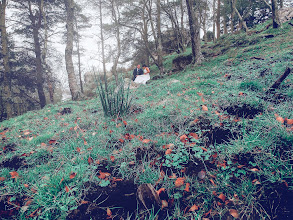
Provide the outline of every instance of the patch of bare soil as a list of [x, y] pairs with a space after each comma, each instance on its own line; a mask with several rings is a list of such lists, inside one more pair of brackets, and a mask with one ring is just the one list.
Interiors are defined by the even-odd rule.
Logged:
[[221, 106], [221, 109], [228, 112], [231, 115], [233, 115], [237, 117], [243, 118], [247, 118], [251, 119], [255, 117], [258, 114], [263, 112], [263, 110], [261, 107], [257, 108], [253, 106], [251, 106], [247, 104], [242, 104], [244, 105], [239, 105], [225, 106]]
[[85, 220], [89, 219], [96, 220], [104, 220], [110, 217], [108, 212], [106, 211], [110, 209], [111, 213], [111, 219], [125, 219], [132, 214], [134, 218], [134, 214], [137, 208], [137, 187], [132, 180], [125, 180], [112, 183], [111, 185], [106, 187], [102, 187], [95, 183], [86, 183], [86, 189], [83, 196], [82, 195], [83, 200], [78, 208], [70, 213], [67, 218], [69, 220]]
[[21, 197], [17, 195], [3, 195], [1, 196], [0, 197], [0, 215], [1, 219], [15, 219], [15, 216], [17, 216], [19, 212], [20, 209], [25, 202], [24, 199], [25, 201], [24, 197]]
[[17, 170], [21, 167], [25, 167], [27, 166], [25, 162], [24, 158], [16, 156], [13, 157], [5, 160], [3, 160], [0, 164], [0, 168], [7, 168], [15, 170]]

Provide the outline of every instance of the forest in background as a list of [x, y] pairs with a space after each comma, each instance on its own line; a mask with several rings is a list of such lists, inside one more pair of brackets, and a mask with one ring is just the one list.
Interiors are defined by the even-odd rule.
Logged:
[[[278, 9], [288, 6], [290, 1], [242, 0], [201, 0], [197, 1], [187, 0], [156, 0], [113, 0], [109, 1], [97, 0], [82, 1], [66, 0], [1, 0], [1, 13], [0, 22], [1, 26], [0, 65], [0, 94], [0, 109], [1, 121], [24, 113], [31, 110], [43, 108], [47, 104], [60, 102], [64, 93], [64, 87], [69, 87], [72, 100], [85, 99], [89, 92], [85, 92], [83, 77], [87, 68], [83, 58], [88, 59], [88, 54], [83, 43], [87, 41], [87, 33], [94, 33], [98, 46], [97, 68], [99, 73], [105, 75], [110, 72], [117, 83], [119, 74], [129, 71], [138, 63], [156, 66], [159, 70], [159, 75], [166, 75], [170, 70], [165, 68], [163, 64], [163, 56], [173, 53], [185, 53], [187, 47], [192, 47], [193, 63], [201, 63], [204, 58], [201, 52], [201, 45], [218, 39], [223, 35], [230, 33], [236, 34], [243, 30], [248, 33], [250, 28], [269, 19], [273, 18], [273, 25], [276, 29], [280, 24], [278, 18]], [[56, 41], [65, 46], [64, 52], [56, 52]], [[91, 11], [96, 16], [88, 16], [87, 10]], [[59, 68], [66, 66], [66, 70], [62, 73]]]

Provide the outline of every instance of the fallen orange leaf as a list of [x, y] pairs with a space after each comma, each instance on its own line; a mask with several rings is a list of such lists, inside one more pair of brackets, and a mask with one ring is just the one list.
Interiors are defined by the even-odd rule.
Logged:
[[113, 163], [115, 161], [115, 157], [114, 156], [110, 156], [110, 159]]
[[5, 179], [5, 177], [0, 177], [0, 181], [4, 181]]
[[152, 141], [149, 139], [144, 139], [142, 142], [147, 144], [148, 143]]
[[199, 136], [195, 133], [189, 133], [189, 136], [191, 136], [195, 139], [197, 139], [195, 140], [199, 139]]
[[88, 162], [89, 166], [92, 162], [93, 164], [93, 160], [89, 155]]
[[255, 179], [251, 182], [254, 183], [256, 185], [262, 184], [256, 179]]
[[106, 179], [105, 178], [110, 176], [112, 174], [105, 172], [103, 172], [99, 171], [100, 176], [99, 174], [98, 178], [102, 179]]
[[65, 191], [68, 193], [70, 191], [67, 185], [65, 187]]
[[191, 212], [198, 210], [199, 207], [198, 206], [194, 204], [189, 210]]
[[288, 125], [292, 125], [293, 123], [293, 119], [291, 119], [285, 118], [285, 120]]
[[127, 123], [126, 120], [125, 122], [124, 120], [123, 123], [126, 127]]
[[284, 123], [284, 119], [282, 117], [278, 116], [279, 117], [275, 117], [277, 118], [275, 119], [283, 124]]
[[107, 216], [110, 217], [112, 216], [112, 212], [111, 211], [108, 207], [107, 210]]
[[178, 187], [176, 188], [183, 186], [184, 184], [185, 178], [181, 177], [177, 178], [177, 180], [175, 182], [175, 187]]
[[80, 153], [81, 149], [82, 148], [77, 147], [76, 151], [79, 153]]
[[233, 209], [230, 209], [229, 212], [233, 217], [237, 219], [238, 217], [239, 219], [239, 214], [237, 210]]
[[251, 168], [253, 169], [249, 169], [253, 172], [256, 172], [260, 170], [256, 168]]
[[172, 153], [172, 149], [170, 148], [166, 150], [165, 155], [168, 155]]
[[201, 148], [202, 150], [206, 152], [208, 151], [206, 148], [202, 147]]
[[19, 177], [19, 174], [15, 171], [11, 171], [13, 172], [8, 172], [11, 174], [11, 178], [15, 178]]
[[165, 200], [160, 201], [162, 202], [162, 209], [166, 207], [168, 207], [168, 202]]
[[225, 202], [226, 198], [224, 194], [222, 193], [217, 197], [220, 199], [224, 202]]
[[70, 174], [70, 179], [71, 179], [75, 178], [76, 174], [76, 172], [75, 174], [74, 172]]
[[204, 111], [208, 111], [208, 110], [207, 106], [203, 105], [202, 106], [202, 110]]
[[123, 143], [124, 143], [124, 140], [123, 139], [119, 139], [120, 142]]
[[190, 183], [186, 183], [186, 187], [185, 187], [184, 191], [189, 192], [190, 190]]
[[27, 184], [22, 184], [27, 188], [30, 186]]
[[189, 139], [188, 138], [185, 134], [181, 136], [180, 137], [180, 141], [186, 143], [188, 141], [185, 139]]

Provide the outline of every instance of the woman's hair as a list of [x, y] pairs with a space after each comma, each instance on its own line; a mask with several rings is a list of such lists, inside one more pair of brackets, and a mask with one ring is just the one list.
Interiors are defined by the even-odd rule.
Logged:
[[142, 67], [147, 67], [144, 63]]

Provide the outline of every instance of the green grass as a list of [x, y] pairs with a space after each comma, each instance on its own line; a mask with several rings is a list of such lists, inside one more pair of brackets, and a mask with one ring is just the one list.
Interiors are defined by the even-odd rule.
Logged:
[[[200, 66], [190, 66], [181, 72], [132, 90], [133, 105], [140, 106], [142, 111], [138, 113], [131, 112], [120, 118], [113, 118], [104, 117], [102, 106], [99, 99], [50, 105], [39, 111], [32, 111], [18, 117], [0, 123], [1, 163], [10, 159], [24, 154], [26, 166], [17, 169], [0, 166], [0, 176], [5, 179], [0, 181], [0, 192], [6, 199], [10, 197], [17, 201], [23, 201], [27, 198], [33, 201], [20, 210], [15, 219], [25, 219], [36, 210], [39, 219], [65, 219], [69, 212], [77, 208], [87, 187], [87, 182], [95, 182], [108, 187], [109, 182], [98, 178], [97, 169], [102, 166], [98, 161], [108, 161], [106, 169], [112, 170], [112, 176], [125, 179], [132, 179], [136, 184], [151, 183], [156, 189], [165, 188], [170, 198], [167, 219], [186, 219], [207, 217], [211, 218], [216, 217], [226, 219], [230, 209], [236, 209], [242, 218], [268, 218], [269, 213], [264, 209], [262, 200], [266, 201], [266, 190], [274, 190], [282, 184], [288, 184], [289, 190], [293, 190], [291, 157], [293, 139], [291, 127], [276, 120], [275, 113], [284, 118], [293, 119], [292, 94], [292, 73], [276, 92], [284, 98], [266, 97], [265, 92], [284, 71], [287, 66], [292, 68], [293, 50], [292, 28], [288, 24], [284, 24], [282, 29], [275, 30], [271, 29], [249, 36], [245, 34], [223, 36], [216, 44], [210, 44], [204, 49], [223, 53], [213, 57], [207, 57]], [[249, 106], [262, 111], [251, 117], [239, 118], [226, 111], [231, 106], [237, 107]], [[206, 172], [206, 178], [200, 179], [196, 171], [193, 175], [180, 172], [186, 164], [195, 162]], [[161, 178], [161, 167], [170, 168], [179, 177], [185, 177], [185, 185], [175, 188], [175, 180], [166, 175]], [[224, 140], [214, 143], [208, 142], [209, 134], [219, 129], [232, 134]], [[190, 132], [198, 134], [199, 140], [193, 139], [184, 144], [179, 137]], [[173, 60], [178, 54], [172, 54], [165, 57], [164, 62], [166, 70], [171, 70]], [[137, 219], [155, 219], [156, 214], [154, 210], [143, 216], [135, 213]], [[172, 153], [166, 156], [163, 145], [173, 144]], [[4, 152], [4, 147], [15, 143], [15, 151]], [[65, 107], [71, 108], [72, 113], [62, 115], [58, 113]], [[140, 163], [136, 154], [138, 148], [143, 149], [144, 153]], [[199, 211], [189, 212], [189, 208], [195, 204], [199, 206]], [[11, 171], [17, 171], [19, 178], [11, 178]], [[186, 182], [190, 183], [190, 193], [184, 191]], [[227, 204], [218, 198], [221, 193], [225, 195]], [[268, 39], [264, 38], [264, 34], [275, 34], [274, 38]], [[152, 75], [159, 73], [155, 66], [151, 66]], [[127, 134], [139, 137], [131, 140], [126, 139]], [[207, 107], [209, 111], [202, 111], [202, 104]], [[142, 143], [143, 139], [150, 139], [150, 143]], [[249, 157], [246, 162], [237, 157]], [[71, 172], [77, 173], [74, 178], [70, 179]], [[196, 125], [191, 125], [195, 119], [199, 120]], [[264, 28], [264, 24], [255, 29], [260, 30]], [[189, 47], [185, 54], [192, 53]], [[153, 165], [154, 157], [159, 161]], [[227, 65], [227, 61], [231, 61], [231, 65]], [[263, 59], [253, 59], [259, 56]], [[134, 160], [134, 165], [128, 165]]]

